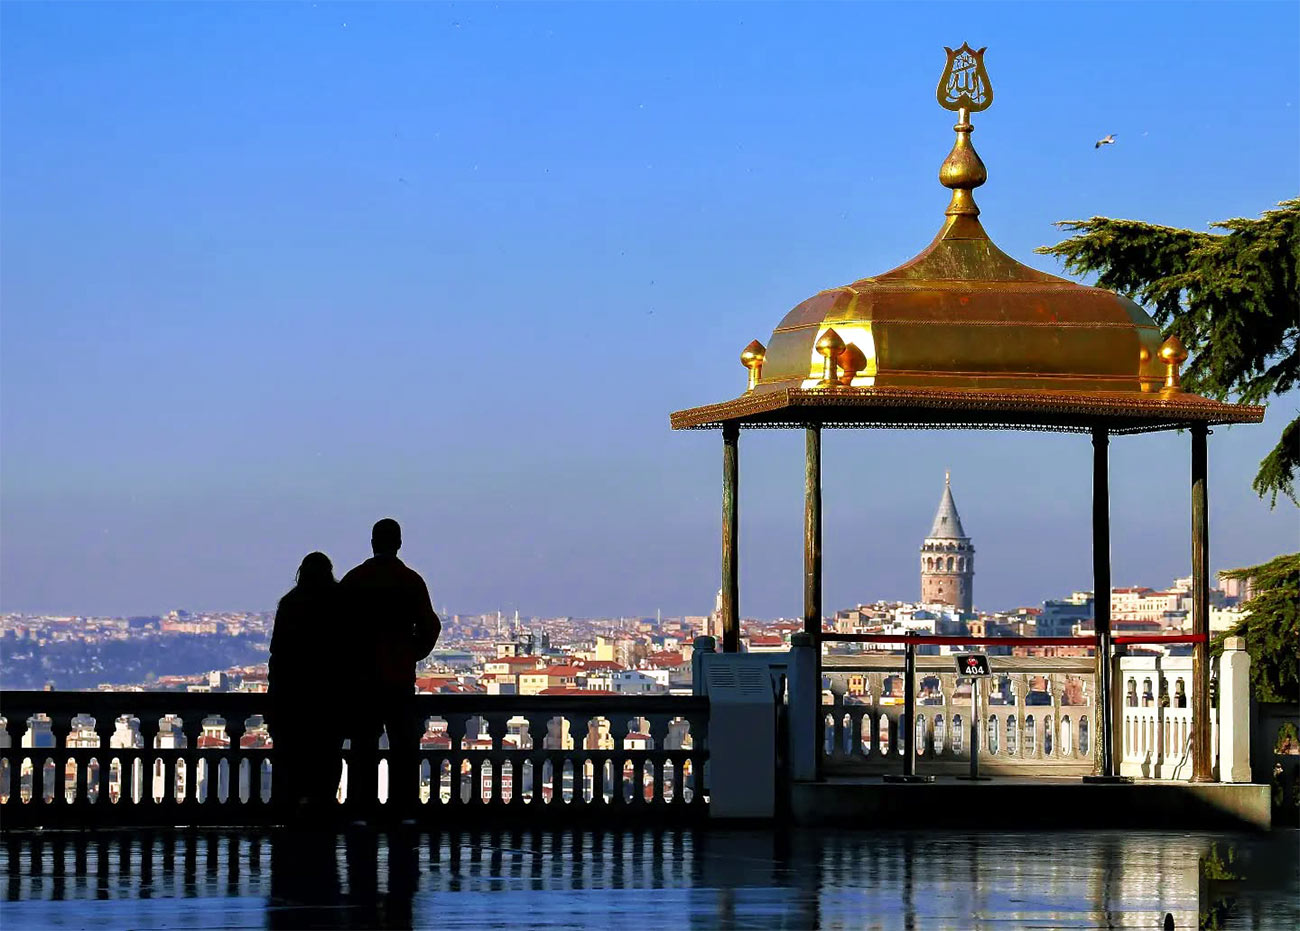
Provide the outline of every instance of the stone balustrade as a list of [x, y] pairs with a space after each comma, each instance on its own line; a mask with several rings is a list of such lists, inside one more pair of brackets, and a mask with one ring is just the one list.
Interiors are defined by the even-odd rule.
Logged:
[[[1081, 775], [1091, 772], [1096, 749], [1095, 669], [1092, 658], [1022, 658], [990, 655], [993, 676], [981, 683], [978, 707], [972, 712], [969, 680], [956, 676], [951, 656], [917, 656], [915, 733], [918, 773], [959, 774], [969, 768], [972, 713], [976, 716], [981, 771], [988, 775]], [[823, 771], [829, 774], [899, 773], [905, 748], [900, 729], [904, 714], [904, 660], [901, 654], [866, 653], [848, 656], [830, 655], [823, 658], [822, 730], [820, 744]], [[1191, 777], [1192, 657], [1136, 654], [1114, 657], [1114, 755], [1121, 775], [1144, 779], [1187, 780]], [[1211, 671], [1220, 695], [1210, 723], [1215, 779], [1225, 782], [1249, 782], [1250, 708], [1248, 685], [1249, 658], [1242, 638], [1229, 638], [1223, 656], [1213, 661]]]
[[[1080, 775], [1091, 772], [1096, 717], [1093, 692], [1094, 666], [1091, 658], [1023, 658], [990, 656], [993, 676], [981, 682], [977, 707], [972, 712], [970, 680], [957, 677], [952, 656], [917, 656], [916, 721], [917, 772], [954, 776], [969, 771], [972, 714], [976, 717], [981, 771], [987, 775]], [[900, 729], [904, 714], [904, 660], [901, 654], [867, 653], [849, 656], [830, 655], [823, 658], [823, 722], [821, 749], [824, 772], [831, 774], [899, 773], [905, 747]]]
[[[1138, 655], [1123, 655], [1116, 658], [1116, 754], [1120, 774], [1144, 779], [1188, 780], [1192, 771], [1191, 742], [1194, 717], [1191, 700], [1193, 665], [1191, 656]], [[1219, 700], [1212, 703], [1210, 727], [1214, 778], [1221, 782], [1244, 783], [1250, 781], [1250, 730], [1249, 659], [1243, 638], [1228, 638], [1222, 655], [1212, 660], [1210, 674]]]
[[[432, 821], [479, 821], [499, 816], [524, 824], [609, 819], [656, 821], [709, 817], [772, 817], [778, 809], [778, 785], [810, 782], [822, 776], [889, 774], [903, 771], [905, 702], [904, 656], [881, 653], [825, 655], [818, 684], [814, 648], [803, 636], [788, 653], [719, 656], [700, 644], [697, 668], [710, 693], [691, 696], [541, 696], [419, 695], [415, 703], [425, 727], [420, 746], [419, 813]], [[213, 826], [274, 823], [284, 817], [275, 792], [275, 727], [265, 695], [234, 693], [0, 691], [0, 823], [4, 828], [133, 825]], [[951, 656], [916, 657], [914, 741], [919, 774], [960, 775], [969, 771], [973, 729], [984, 775], [1077, 777], [1094, 771], [1099, 720], [1092, 659], [990, 656], [991, 670], [972, 709], [970, 680], [958, 676]], [[1188, 780], [1191, 775], [1191, 658], [1123, 654], [1114, 658], [1114, 753], [1121, 775], [1157, 780]], [[1250, 781], [1249, 659], [1239, 638], [1231, 638], [1213, 667], [1218, 693], [1211, 723], [1215, 778], [1225, 783]], [[361, 755], [346, 747], [320, 747], [321, 765], [342, 764], [339, 815], [348, 814], [347, 773]], [[380, 741], [379, 798], [388, 803], [387, 745]], [[717, 799], [711, 791], [710, 726], [715, 729]]]
[[[265, 695], [234, 693], [0, 691], [0, 822], [5, 827], [176, 824], [223, 825], [272, 823], [280, 819], [274, 788], [274, 728]], [[542, 696], [420, 695], [415, 700], [425, 727], [421, 749], [421, 816], [442, 820], [481, 819], [498, 814], [530, 821], [581, 819], [584, 815], [653, 820], [707, 814], [708, 698], [665, 696]], [[345, 745], [342, 749], [320, 748], [322, 766], [331, 754], [344, 763], [339, 795], [341, 815], [347, 811], [347, 772], [355, 754]], [[387, 801], [387, 739], [380, 739], [380, 800]]]
[[1189, 779], [1192, 770], [1191, 747], [1192, 709], [1191, 705], [1192, 661], [1191, 656], [1119, 656], [1115, 680], [1119, 693], [1119, 724], [1116, 735], [1120, 745], [1116, 757], [1121, 775], [1152, 779]]

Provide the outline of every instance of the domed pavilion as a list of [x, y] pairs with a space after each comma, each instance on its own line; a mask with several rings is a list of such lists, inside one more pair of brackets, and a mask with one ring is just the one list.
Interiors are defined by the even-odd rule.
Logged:
[[[987, 180], [986, 169], [971, 143], [971, 114], [987, 108], [993, 97], [980, 51], [965, 46], [950, 55], [938, 89], [939, 104], [957, 113], [955, 145], [940, 167], [939, 181], [952, 192], [943, 223], [933, 241], [914, 258], [889, 271], [817, 292], [784, 315], [765, 344], [755, 339], [740, 354], [748, 375], [745, 391], [733, 398], [672, 413], [672, 429], [720, 429], [724, 446], [722, 573], [723, 650], [739, 649], [739, 605], [737, 535], [738, 439], [741, 428], [802, 429], [806, 432], [805, 630], [819, 649], [823, 639], [821, 591], [821, 430], [827, 428], [1007, 429], [1074, 432], [1090, 436], [1093, 448], [1094, 579], [1100, 707], [1109, 707], [1110, 605], [1108, 446], [1111, 435], [1187, 429], [1191, 438], [1194, 676], [1197, 731], [1194, 741], [1194, 779], [1209, 781], [1208, 678], [1208, 532], [1206, 518], [1206, 438], [1211, 425], [1261, 422], [1263, 407], [1223, 403], [1184, 391], [1179, 372], [1188, 354], [1174, 336], [1165, 340], [1152, 318], [1128, 297], [1032, 269], [1000, 250], [983, 229], [973, 191]], [[1103, 715], [1101, 771], [1111, 773], [1109, 715]]]

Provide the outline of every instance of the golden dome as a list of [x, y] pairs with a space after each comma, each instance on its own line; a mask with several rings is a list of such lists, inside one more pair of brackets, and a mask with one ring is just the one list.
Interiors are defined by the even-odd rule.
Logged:
[[[1181, 391], [1178, 369], [1188, 355], [1176, 338], [1165, 341], [1153, 319], [1132, 300], [1110, 291], [1086, 286], [1025, 266], [1000, 250], [983, 230], [973, 192], [988, 176], [970, 141], [972, 116], [993, 100], [979, 49], [952, 53], [938, 92], [941, 105], [957, 112], [956, 140], [939, 173], [939, 182], [952, 191], [943, 227], [922, 253], [892, 270], [819, 292], [793, 308], [777, 325], [765, 350], [756, 340], [741, 357], [749, 373], [749, 388], [736, 399], [673, 413], [673, 428], [711, 428], [729, 421], [774, 426], [813, 422], [828, 424], [974, 424], [1133, 431], [1179, 427], [1191, 422], [1259, 422], [1262, 407], [1226, 404]], [[954, 59], [966, 69], [960, 80], [953, 78]]]
[[1020, 264], [996, 247], [973, 215], [951, 216], [930, 246], [914, 259], [890, 271], [818, 293], [792, 309], [773, 330], [757, 391], [780, 387], [811, 387], [824, 379], [824, 358], [817, 345], [829, 328], [862, 353], [866, 361], [850, 384], [855, 387], [1003, 388], [1144, 391], [1164, 383], [1163, 365], [1155, 359], [1161, 344], [1161, 331], [1143, 309], [1127, 298], [1105, 290], [1083, 286]]

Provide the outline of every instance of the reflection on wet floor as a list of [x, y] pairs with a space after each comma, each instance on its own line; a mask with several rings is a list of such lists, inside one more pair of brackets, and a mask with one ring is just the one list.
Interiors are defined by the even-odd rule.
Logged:
[[[0, 852], [4, 888], [0, 916], [6, 927], [295, 928], [436, 926], [440, 928], [578, 928], [599, 925], [634, 928], [1159, 928], [1168, 912], [1177, 928], [1196, 928], [1205, 896], [1232, 896], [1223, 928], [1294, 928], [1300, 925], [1296, 831], [1244, 836], [1109, 832], [993, 834], [732, 831], [352, 833], [344, 835], [249, 831], [177, 831], [8, 835]], [[1241, 880], [1205, 891], [1198, 864], [1212, 846], [1233, 850]]]

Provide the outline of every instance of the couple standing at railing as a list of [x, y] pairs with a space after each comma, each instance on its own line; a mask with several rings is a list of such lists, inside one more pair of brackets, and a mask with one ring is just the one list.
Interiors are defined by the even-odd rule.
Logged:
[[328, 815], [340, 780], [340, 744], [348, 738], [355, 753], [349, 772], [349, 806], [358, 820], [378, 817], [378, 738], [386, 728], [389, 745], [389, 817], [397, 821], [414, 816], [419, 790], [418, 748], [422, 729], [414, 702], [416, 664], [431, 652], [442, 629], [423, 579], [396, 556], [402, 543], [399, 523], [386, 517], [372, 527], [372, 556], [336, 582], [329, 557], [318, 551], [305, 556], [297, 573], [297, 585], [280, 600], [274, 622], [268, 670], [271, 728], [275, 752], [273, 795], [289, 820]]

